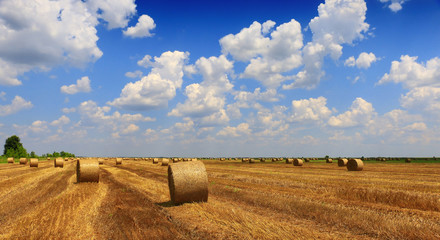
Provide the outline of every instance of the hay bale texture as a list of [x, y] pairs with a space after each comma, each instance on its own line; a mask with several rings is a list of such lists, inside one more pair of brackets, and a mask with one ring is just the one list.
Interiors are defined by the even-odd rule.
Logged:
[[159, 162], [159, 158], [154, 158], [153, 160], [153, 164], [157, 164]]
[[103, 165], [104, 163], [104, 159], [100, 158], [98, 160], [99, 165]]
[[348, 161], [346, 158], [342, 158], [338, 159], [338, 165], [339, 167], [343, 167], [347, 165]]
[[208, 198], [208, 178], [205, 166], [201, 161], [192, 161], [183, 163], [175, 164], [168, 166], [168, 182], [171, 200], [173, 203], [177, 204], [191, 202], [207, 202]]
[[294, 160], [293, 158], [286, 158], [286, 164], [292, 164]]
[[63, 168], [64, 163], [64, 159], [62, 158], [57, 158], [55, 159], [54, 160], [54, 165], [55, 169], [57, 167]]
[[31, 158], [30, 161], [30, 167], [38, 167], [38, 162], [39, 162], [37, 158]]
[[163, 158], [161, 162], [161, 166], [168, 166], [169, 164], [169, 159], [167, 158]]
[[296, 166], [303, 166], [303, 160], [301, 159], [296, 158], [295, 160], [294, 158], [293, 165]]
[[7, 162], [10, 163], [14, 164], [12, 163], [14, 163], [14, 159], [12, 157], [8, 157], [10, 158], [7, 158]]
[[27, 158], [21, 158], [19, 159], [20, 163], [20, 164], [24, 165], [27, 164]]
[[329, 158], [327, 160], [326, 158], [326, 163], [333, 163], [333, 160]]
[[77, 173], [77, 183], [84, 182], [99, 182], [99, 165], [98, 160], [94, 159], [80, 159], [82, 160], [77, 160], [76, 175]]
[[349, 159], [347, 163], [347, 170], [350, 171], [362, 171], [364, 166], [364, 164], [362, 160], [360, 159]]
[[251, 159], [253, 158], [249, 159], [249, 163], [256, 163], [258, 161], [255, 159]]
[[118, 165], [122, 164], [122, 158], [116, 158], [116, 160], [115, 164]]

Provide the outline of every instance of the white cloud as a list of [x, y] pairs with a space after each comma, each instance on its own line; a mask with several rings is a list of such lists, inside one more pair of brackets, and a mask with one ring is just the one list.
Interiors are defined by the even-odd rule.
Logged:
[[329, 119], [328, 124], [334, 127], [343, 127], [341, 128], [359, 126], [368, 124], [377, 114], [374, 109], [371, 103], [368, 102], [361, 98], [356, 98], [353, 102], [349, 110], [337, 116], [333, 116]]
[[126, 77], [133, 78], [141, 78], [143, 76], [143, 72], [138, 70], [137, 70], [133, 72], [126, 72], [125, 75]]
[[390, 72], [385, 74], [380, 80], [377, 84], [383, 84], [389, 82], [402, 83], [404, 88], [411, 89], [418, 87], [431, 86], [440, 87], [440, 81], [438, 81], [440, 78], [440, 58], [436, 57], [429, 60], [425, 63], [417, 63], [416, 61], [418, 57], [411, 57], [407, 55], [402, 55], [400, 61], [393, 61], [391, 65]]
[[86, 3], [92, 14], [96, 17], [102, 19], [108, 23], [108, 29], [123, 28], [127, 26], [128, 22], [132, 15], [136, 14], [136, 7], [135, 0], [87, 0]]
[[388, 7], [391, 11], [396, 12], [402, 9], [402, 4], [406, 1], [408, 0], [380, 0], [380, 2], [388, 4], [389, 3]]
[[297, 100], [292, 100], [292, 109], [293, 113], [291, 117], [292, 120], [301, 122], [310, 121], [322, 121], [329, 118], [332, 112], [326, 105], [327, 99], [321, 96], [322, 97]]
[[126, 28], [128, 29], [124, 31], [123, 30], [123, 34], [130, 37], [134, 38], [138, 38], [149, 37], [153, 35], [150, 31], [154, 29], [156, 25], [151, 17], [147, 15], [141, 15], [138, 20], [138, 23], [133, 27]]
[[232, 127], [228, 126], [219, 131], [216, 135], [218, 136], [233, 137], [239, 137], [245, 135], [249, 135], [251, 134], [251, 130], [249, 128], [249, 124], [247, 123], [242, 123], [234, 127]]
[[63, 107], [62, 112], [67, 114], [70, 113], [76, 112], [76, 108], [72, 107], [73, 108], [64, 108]]
[[423, 131], [427, 130], [427, 127], [425, 123], [421, 122], [418, 122], [411, 124], [404, 127], [403, 129], [409, 131]]
[[320, 80], [325, 74], [322, 70], [323, 61], [325, 56], [329, 55], [336, 60], [342, 55], [342, 44], [351, 44], [356, 40], [362, 40], [370, 25], [365, 22], [367, 6], [364, 0], [327, 0], [324, 5], [323, 3], [318, 6], [318, 16], [314, 18], [310, 21], [309, 26], [313, 34], [313, 41], [306, 44], [303, 50], [304, 69], [293, 78], [294, 82], [287, 85], [283, 85], [283, 89], [304, 88], [310, 89], [316, 87]]
[[33, 107], [33, 105], [30, 101], [26, 101], [26, 100], [19, 96], [15, 96], [15, 97], [9, 105], [0, 105], [0, 116], [5, 116], [10, 115], [25, 109], [29, 109]]
[[90, 79], [86, 76], [79, 79], [77, 80], [76, 84], [72, 84], [68, 86], [66, 85], [62, 86], [60, 89], [62, 93], [73, 95], [74, 94], [82, 92], [86, 92], [86, 93], [91, 91], [90, 83]]
[[147, 68], [152, 67], [150, 73], [137, 82], [131, 82], [125, 85], [121, 92], [120, 97], [115, 99], [107, 104], [120, 108], [134, 110], [149, 110], [154, 108], [167, 107], [168, 101], [175, 97], [176, 93], [176, 89], [181, 88], [183, 74], [184, 76], [183, 69], [185, 62], [189, 58], [189, 53], [176, 51], [172, 52], [168, 51], [163, 53], [160, 57], [155, 57], [153, 63], [151, 60], [151, 56], [147, 55], [137, 63]]
[[371, 65], [371, 63], [375, 62], [379, 59], [373, 54], [375, 53], [369, 52], [371, 53], [362, 52], [358, 57], [355, 61], [355, 59], [353, 56], [349, 57], [345, 62], [344, 65], [352, 67], [356, 66], [358, 68], [362, 68], [366, 69], [370, 67]]
[[425, 86], [427, 87], [417, 87], [411, 90], [405, 95], [401, 97], [400, 101], [402, 106], [406, 108], [411, 109], [418, 111], [422, 110], [430, 114], [438, 115], [440, 108], [440, 87], [431, 87]]
[[51, 126], [60, 126], [65, 125], [69, 123], [70, 123], [70, 119], [64, 115], [62, 115], [59, 119], [55, 120], [50, 123]]
[[6, 100], [5, 95], [7, 94], [3, 91], [1, 92], [0, 93], [0, 99], [4, 101]]
[[135, 132], [139, 130], [139, 126], [138, 126], [134, 124], [129, 124], [129, 125], [119, 133], [124, 134], [130, 134]]

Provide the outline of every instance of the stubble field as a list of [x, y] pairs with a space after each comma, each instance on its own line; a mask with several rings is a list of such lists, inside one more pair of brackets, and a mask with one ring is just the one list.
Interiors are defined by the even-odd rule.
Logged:
[[0, 239], [297, 239], [440, 239], [440, 163], [385, 163], [365, 162], [364, 171], [350, 172], [334, 163], [330, 164], [319, 162], [306, 163], [301, 168], [283, 162], [250, 164], [237, 161], [204, 160], [209, 179], [209, 200], [205, 203], [192, 203], [175, 206], [170, 201], [167, 179], [167, 168], [147, 161], [126, 160], [116, 166], [114, 160], [107, 160], [100, 168], [100, 183], [76, 183], [75, 161], [65, 162], [64, 168], [54, 168], [52, 161], [41, 161], [38, 168], [31, 168], [27, 165], [11, 164], [0, 164]]

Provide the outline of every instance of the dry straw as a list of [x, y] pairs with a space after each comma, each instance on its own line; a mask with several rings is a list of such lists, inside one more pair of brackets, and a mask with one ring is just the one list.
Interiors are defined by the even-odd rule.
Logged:
[[347, 165], [348, 160], [345, 158], [342, 158], [338, 159], [338, 165], [339, 167], [343, 167]]
[[83, 159], [77, 161], [76, 173], [77, 175], [77, 183], [84, 182], [99, 182], [99, 164], [97, 160], [95, 159]]
[[301, 159], [296, 158], [295, 160], [294, 158], [293, 165], [296, 166], [303, 166], [303, 160]]
[[184, 203], [189, 202], [206, 202], [208, 199], [208, 178], [205, 166], [201, 161], [190, 161], [192, 162], [181, 163], [170, 165], [168, 168], [168, 182], [170, 193], [171, 201], [176, 204]]
[[334, 161], [332, 159], [328, 158], [327, 160], [326, 158], [326, 163], [332, 163]]
[[163, 158], [161, 162], [161, 166], [168, 166], [170, 161], [169, 160], [168, 158]]
[[100, 158], [98, 160], [99, 165], [103, 165], [104, 163], [104, 159]]
[[54, 165], [55, 169], [57, 167], [63, 168], [64, 163], [64, 159], [62, 158], [56, 158], [54, 161]]
[[118, 165], [122, 164], [122, 158], [116, 158], [116, 165]]
[[157, 164], [159, 162], [159, 158], [154, 158], [153, 160], [153, 164]]
[[348, 171], [362, 171], [364, 166], [363, 161], [360, 159], [349, 159], [347, 163], [347, 167]]
[[7, 158], [7, 162], [10, 163], [14, 163], [14, 159], [12, 157], [8, 157], [10, 158]]
[[294, 159], [290, 158], [286, 158], [286, 164], [292, 164], [293, 163]]
[[20, 163], [20, 164], [24, 165], [27, 164], [27, 158], [21, 158], [19, 159]]
[[31, 158], [30, 161], [30, 167], [38, 167], [38, 159], [36, 158]]

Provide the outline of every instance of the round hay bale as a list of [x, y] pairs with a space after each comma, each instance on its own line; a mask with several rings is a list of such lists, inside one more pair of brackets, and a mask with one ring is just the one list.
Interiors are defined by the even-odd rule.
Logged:
[[410, 158], [406, 158], [405, 161], [407, 163], [411, 163], [411, 159]]
[[258, 161], [255, 159], [251, 159], [250, 158], [249, 163], [256, 163]]
[[205, 166], [201, 161], [190, 162], [168, 165], [168, 182], [171, 200], [173, 203], [177, 204], [191, 202], [207, 202], [208, 198], [208, 178]]
[[64, 157], [64, 161], [68, 161], [70, 159], [66, 157], [65, 159]]
[[103, 165], [104, 163], [104, 159], [100, 158], [98, 160], [99, 165]]
[[159, 158], [154, 158], [153, 160], [153, 164], [157, 164], [159, 162]]
[[172, 161], [175, 163], [179, 161], [179, 159], [177, 158], [172, 158]]
[[198, 159], [196, 158], [192, 158], [192, 161], [198, 161]]
[[265, 162], [265, 159], [264, 158], [260, 158], [260, 162]]
[[293, 158], [286, 158], [286, 164], [292, 164], [294, 160]]
[[347, 165], [348, 161], [346, 158], [340, 158], [342, 159], [338, 159], [338, 166], [341, 167], [345, 167]]
[[38, 159], [36, 158], [31, 158], [30, 161], [30, 167], [38, 167]]
[[46, 160], [50, 161], [52, 159], [49, 157], [48, 156]]
[[326, 163], [332, 163], [333, 161], [333, 160], [329, 158], [330, 159], [326, 159]]
[[304, 162], [310, 162], [312, 160], [310, 158], [306, 158], [305, 157]]
[[83, 159], [77, 161], [76, 173], [77, 175], [77, 183], [84, 182], [99, 182], [99, 165], [98, 160], [90, 159]]
[[21, 158], [19, 159], [20, 163], [20, 164], [24, 165], [27, 164], [27, 158]]
[[249, 158], [242, 158], [242, 162], [249, 162]]
[[227, 159], [223, 158], [220, 158], [220, 161], [225, 161]]
[[55, 169], [57, 167], [63, 168], [64, 163], [64, 159], [62, 158], [57, 158], [55, 159], [54, 160], [54, 165]]
[[347, 170], [350, 171], [362, 171], [364, 166], [363, 161], [360, 159], [350, 159], [349, 161], [348, 159], [347, 166]]
[[122, 158], [116, 158], [116, 160], [115, 164], [118, 165], [122, 164]]
[[161, 166], [168, 166], [169, 164], [169, 159], [167, 158], [163, 158], [161, 162]]
[[303, 166], [303, 160], [301, 159], [296, 158], [295, 160], [294, 158], [293, 165], [296, 166]]
[[14, 158], [10, 157], [8, 159], [7, 157], [7, 162], [10, 163], [12, 163], [13, 165], [14, 161]]

